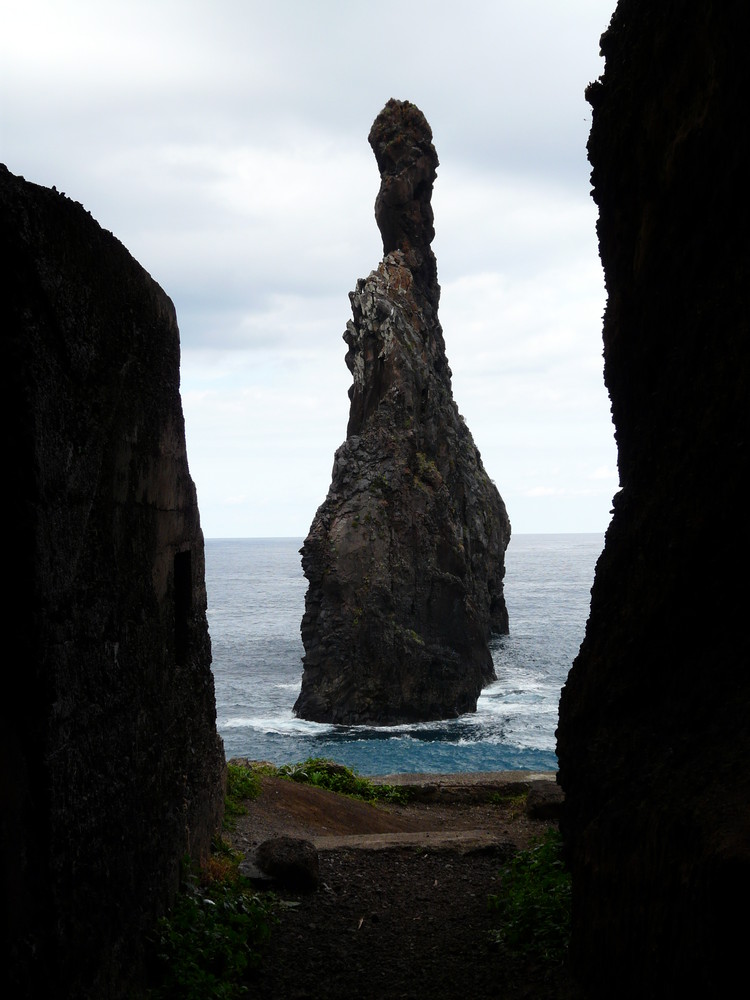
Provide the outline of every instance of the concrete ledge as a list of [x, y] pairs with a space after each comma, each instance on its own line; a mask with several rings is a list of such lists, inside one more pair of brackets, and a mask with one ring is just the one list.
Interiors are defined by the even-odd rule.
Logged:
[[403, 788], [408, 791], [412, 801], [455, 803], [485, 800], [492, 794], [512, 796], [529, 792], [535, 784], [544, 782], [555, 783], [557, 771], [507, 771], [503, 772], [479, 772], [446, 774], [416, 773], [396, 774], [368, 777], [374, 784], [388, 784]]
[[449, 832], [435, 831], [374, 834], [366, 835], [329, 835], [313, 837], [313, 841], [317, 849], [322, 852], [346, 849], [353, 850], [386, 850], [413, 848], [422, 851], [457, 851], [463, 854], [481, 851], [495, 853], [502, 857], [511, 857], [517, 849], [507, 839], [485, 830], [462, 830]]

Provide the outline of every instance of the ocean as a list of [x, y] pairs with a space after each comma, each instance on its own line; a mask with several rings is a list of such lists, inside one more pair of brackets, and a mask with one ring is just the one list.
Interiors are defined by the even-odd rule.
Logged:
[[505, 596], [510, 618], [510, 635], [493, 639], [492, 652], [498, 680], [482, 691], [476, 712], [446, 721], [388, 727], [334, 726], [295, 719], [291, 709], [300, 690], [303, 648], [299, 631], [307, 583], [301, 571], [299, 551], [303, 539], [206, 539], [206, 580], [217, 706], [217, 727], [223, 739], [227, 758], [242, 757], [279, 764], [299, 762], [311, 756], [324, 756], [348, 765], [363, 775], [411, 772], [444, 773], [516, 770], [556, 770], [555, 735], [560, 690], [583, 639], [596, 561], [603, 547], [602, 534], [513, 535], [506, 556]]

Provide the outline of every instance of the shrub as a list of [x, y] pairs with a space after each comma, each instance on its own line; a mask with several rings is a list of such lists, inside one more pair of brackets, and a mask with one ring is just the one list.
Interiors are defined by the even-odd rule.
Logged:
[[500, 914], [502, 921], [500, 928], [492, 933], [493, 938], [520, 953], [551, 963], [563, 962], [567, 952], [570, 929], [571, 903], [571, 878], [563, 862], [561, 838], [558, 830], [549, 830], [534, 846], [517, 854], [501, 873], [501, 892], [489, 897], [489, 907]]
[[199, 874], [191, 871], [170, 914], [159, 921], [153, 942], [153, 987], [148, 995], [153, 1000], [233, 1000], [248, 993], [248, 976], [258, 964], [261, 946], [269, 936], [273, 918], [272, 897], [257, 894], [238, 870], [239, 855], [227, 854], [214, 856], [202, 865]]
[[375, 783], [357, 774], [357, 772], [343, 765], [319, 756], [296, 764], [284, 765], [278, 769], [279, 776], [323, 788], [369, 802], [380, 801], [403, 804], [408, 798], [406, 791], [396, 786]]

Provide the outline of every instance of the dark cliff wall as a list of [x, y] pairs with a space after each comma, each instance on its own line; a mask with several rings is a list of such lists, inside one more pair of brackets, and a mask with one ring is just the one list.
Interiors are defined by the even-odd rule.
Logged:
[[658, 3], [622, 0], [601, 43], [607, 66], [602, 80], [588, 88], [594, 116], [589, 149], [608, 299], [604, 323], [605, 375], [616, 425], [621, 485], [596, 577], [586, 638], [562, 694], [558, 735], [559, 776], [567, 800], [564, 827], [574, 875], [573, 953], [576, 964], [596, 997], [726, 996], [743, 959], [743, 913], [750, 888], [750, 666], [744, 574], [747, 555], [748, 405], [750, 298], [747, 162], [748, 117], [747, 5], [734, 2]]
[[449, 717], [475, 709], [480, 689], [495, 677], [488, 641], [492, 632], [508, 632], [508, 619], [503, 592], [504, 556], [511, 532], [503, 500], [486, 472], [471, 435], [454, 402], [442, 330], [438, 320], [439, 286], [431, 245], [434, 235], [431, 195], [438, 161], [428, 123], [415, 104], [390, 100], [375, 121], [369, 137], [382, 178], [374, 213], [383, 238], [384, 260], [350, 295], [353, 315], [346, 332], [346, 362], [353, 377], [347, 439], [336, 453], [330, 492], [316, 514], [302, 551], [302, 566], [309, 582], [302, 633], [305, 650], [302, 689], [294, 709], [305, 719], [350, 724], [387, 724]]
[[147, 928], [176, 893], [181, 857], [206, 853], [222, 817], [224, 756], [217, 733], [207, 625], [203, 543], [194, 487], [188, 471], [179, 387], [179, 336], [172, 302], [112, 235], [102, 230], [80, 206], [58, 193], [29, 184], [0, 167], [0, 233], [2, 270], [4, 437], [8, 612], [1, 727], [3, 916], [13, 996], [124, 997]]

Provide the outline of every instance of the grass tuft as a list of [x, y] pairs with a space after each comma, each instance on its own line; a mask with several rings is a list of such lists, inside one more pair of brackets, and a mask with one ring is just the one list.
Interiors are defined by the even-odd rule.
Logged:
[[501, 916], [500, 928], [491, 933], [495, 942], [505, 944], [517, 953], [553, 964], [562, 963], [567, 955], [570, 930], [571, 908], [571, 877], [562, 860], [562, 841], [558, 830], [551, 829], [532, 847], [517, 854], [501, 873], [500, 893], [488, 897], [489, 908]]
[[224, 823], [225, 829], [233, 830], [237, 817], [246, 814], [245, 801], [257, 798], [261, 792], [261, 784], [259, 775], [251, 768], [240, 764], [227, 763], [227, 786], [225, 800]]

